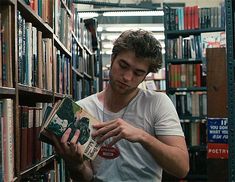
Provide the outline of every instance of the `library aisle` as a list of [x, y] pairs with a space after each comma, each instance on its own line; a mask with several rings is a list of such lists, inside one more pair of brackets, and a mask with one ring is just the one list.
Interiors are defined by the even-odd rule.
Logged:
[[77, 101], [105, 89], [109, 82], [110, 60], [114, 41], [123, 30], [140, 28], [152, 31], [153, 35], [159, 40], [162, 47], [162, 54], [163, 64], [158, 73], [149, 73], [138, 88], [165, 93], [172, 101], [177, 111], [186, 141], [190, 159], [190, 170], [185, 178], [179, 179], [163, 171], [162, 181], [188, 182], [193, 181], [230, 181], [235, 181], [235, 77], [234, 45], [235, 35], [235, 2], [231, 0], [195, 0], [191, 1], [181, 0], [177, 1], [171, 0], [141, 0], [137, 1], [123, 0], [117, 2], [97, 0], [91, 1], [67, 0], [0, 0], [0, 142], [1, 146], [0, 169], [0, 181], [48, 181], [52, 182], [71, 181], [70, 176], [63, 160], [56, 155], [52, 145], [39, 140], [40, 129], [55, 104], [66, 96]]

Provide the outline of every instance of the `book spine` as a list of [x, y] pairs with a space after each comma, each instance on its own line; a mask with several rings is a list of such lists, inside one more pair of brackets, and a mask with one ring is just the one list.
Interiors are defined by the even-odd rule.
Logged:
[[3, 114], [4, 112], [3, 119], [3, 152], [4, 176], [4, 181], [13, 181], [14, 175], [14, 133], [13, 114], [13, 100], [11, 99], [4, 99], [3, 102]]

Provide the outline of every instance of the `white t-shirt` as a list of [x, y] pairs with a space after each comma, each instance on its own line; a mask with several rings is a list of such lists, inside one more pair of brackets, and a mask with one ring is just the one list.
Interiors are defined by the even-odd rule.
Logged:
[[[157, 92], [140, 90], [134, 99], [130, 102], [128, 106], [116, 113], [103, 109], [103, 104], [98, 101], [97, 93], [77, 102], [80, 106], [89, 112], [99, 120], [104, 121], [112, 120], [117, 118], [121, 118], [134, 126], [142, 129], [154, 136], [163, 135], [173, 135], [184, 136], [177, 113], [173, 104], [166, 94]], [[134, 182], [141, 181], [152, 182], [161, 181], [162, 177], [162, 168], [156, 163], [151, 155], [138, 143], [132, 143], [126, 140], [120, 140], [114, 145], [120, 150], [120, 155], [114, 159], [106, 159], [98, 155], [92, 163], [94, 168], [94, 173], [95, 181], [116, 182]]]

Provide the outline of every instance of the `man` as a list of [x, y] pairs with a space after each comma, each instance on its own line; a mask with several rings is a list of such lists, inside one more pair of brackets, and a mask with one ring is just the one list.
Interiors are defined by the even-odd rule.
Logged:
[[130, 30], [122, 33], [114, 43], [111, 60], [110, 79], [109, 85], [101, 92], [90, 96], [77, 102], [77, 103], [103, 123], [92, 126], [97, 130], [92, 134], [97, 141], [103, 145], [97, 158], [93, 161], [83, 160], [80, 148], [80, 144], [76, 144], [79, 136], [78, 130], [70, 142], [68, 140], [70, 129], [66, 131], [61, 140], [56, 142], [56, 149], [59, 155], [63, 157], [71, 174], [72, 178], [82, 181], [104, 181], [108, 182], [135, 181], [161, 181], [162, 175], [162, 169], [175, 176], [181, 178], [185, 176], [189, 170], [189, 162], [188, 153], [184, 137], [178, 116], [172, 103], [166, 94], [152, 91], [145, 91], [138, 88], [138, 86], [145, 78], [149, 72], [156, 72], [161, 68], [162, 58], [160, 43], [155, 39], [151, 33], [143, 30], [134, 31]]

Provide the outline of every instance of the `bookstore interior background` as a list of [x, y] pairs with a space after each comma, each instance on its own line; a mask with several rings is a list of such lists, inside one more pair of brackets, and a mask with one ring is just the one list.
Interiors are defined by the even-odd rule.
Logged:
[[190, 157], [190, 170], [185, 179], [177, 179], [164, 172], [162, 181], [235, 181], [235, 137], [234, 133], [235, 125], [234, 42], [234, 12], [235, 2], [231, 0], [135, 0], [94, 0], [90, 1], [70, 0], [0, 0], [0, 116], [1, 120], [0, 141], [1, 145], [0, 170], [0, 181], [29, 181], [46, 179], [52, 181], [67, 181], [68, 176], [63, 161], [55, 156], [51, 145], [40, 142], [37, 138], [46, 112], [46, 108], [67, 95], [71, 96], [75, 101], [105, 89], [109, 80], [110, 58], [113, 42], [123, 30], [141, 28], [152, 32], [162, 45], [163, 65], [157, 74], [150, 73], [139, 87], [165, 93], [171, 98], [178, 112], [185, 135]]

